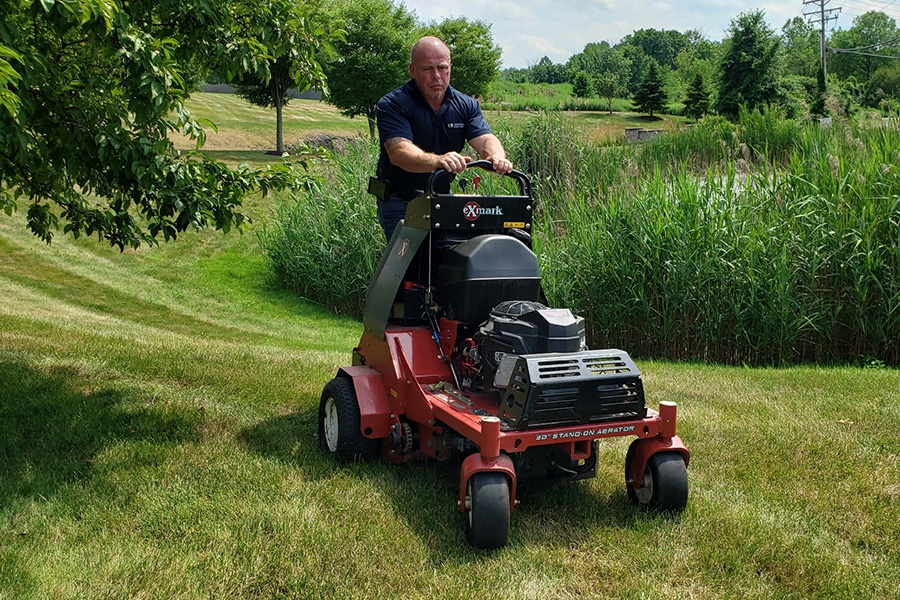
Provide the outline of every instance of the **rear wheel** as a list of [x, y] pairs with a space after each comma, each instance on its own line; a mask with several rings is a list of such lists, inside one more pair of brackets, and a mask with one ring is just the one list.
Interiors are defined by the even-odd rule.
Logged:
[[510, 525], [510, 485], [508, 477], [504, 473], [490, 472], [479, 472], [470, 477], [467, 484], [467, 503], [469, 507], [467, 525], [467, 538], [474, 547], [489, 549], [502, 547], [507, 543]]
[[649, 460], [646, 468], [642, 476], [640, 487], [635, 487], [633, 482], [628, 481], [631, 466], [639, 440], [634, 440], [628, 450], [625, 463], [626, 489], [629, 500], [633, 503], [646, 508], [666, 512], [674, 512], [683, 510], [686, 506], [688, 497], [688, 481], [686, 467], [683, 457], [678, 452], [661, 452], [653, 455]]
[[318, 428], [320, 448], [336, 456], [340, 462], [350, 462], [375, 458], [379, 444], [377, 440], [367, 438], [361, 433], [359, 406], [351, 380], [345, 377], [337, 377], [326, 384], [321, 397], [319, 412], [319, 424]]

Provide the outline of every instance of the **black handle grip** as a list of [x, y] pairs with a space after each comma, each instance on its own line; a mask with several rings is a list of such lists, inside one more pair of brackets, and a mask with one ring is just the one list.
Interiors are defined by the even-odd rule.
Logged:
[[[514, 170], [505, 175], [516, 180], [519, 185], [520, 191], [524, 196], [532, 197], [532, 184], [528, 176], [521, 172]], [[436, 182], [442, 177], [451, 173], [443, 169], [438, 169], [429, 176], [427, 183], [427, 193], [431, 196], [434, 192], [434, 187]], [[477, 160], [468, 163], [466, 169], [477, 167], [490, 172], [495, 172], [492, 163], [487, 160]]]

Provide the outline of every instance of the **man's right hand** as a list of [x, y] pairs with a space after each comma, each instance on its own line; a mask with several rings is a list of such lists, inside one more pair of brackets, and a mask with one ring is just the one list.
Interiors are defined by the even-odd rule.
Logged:
[[458, 174], [465, 170], [468, 163], [471, 159], [456, 152], [448, 152], [448, 153], [438, 156], [438, 164], [437, 168], [442, 169], [451, 173]]

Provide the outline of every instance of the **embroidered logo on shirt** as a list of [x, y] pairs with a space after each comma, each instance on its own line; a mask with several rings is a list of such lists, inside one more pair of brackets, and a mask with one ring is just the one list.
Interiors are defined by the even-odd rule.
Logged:
[[448, 122], [447, 127], [453, 129], [460, 129], [464, 128], [464, 123], [449, 123]]

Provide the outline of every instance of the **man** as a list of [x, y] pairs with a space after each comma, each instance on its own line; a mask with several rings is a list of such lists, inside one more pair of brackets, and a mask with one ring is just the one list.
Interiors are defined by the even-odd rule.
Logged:
[[378, 218], [389, 241], [399, 220], [404, 219], [407, 203], [420, 191], [425, 189], [428, 175], [439, 168], [457, 174], [463, 171], [470, 159], [460, 154], [467, 141], [482, 159], [490, 161], [495, 171], [502, 174], [508, 174], [513, 169], [498, 138], [493, 135], [481, 112], [477, 101], [449, 86], [451, 63], [449, 49], [438, 37], [422, 37], [413, 47], [409, 67], [410, 81], [384, 96], [377, 104], [377, 122], [381, 146], [377, 177], [387, 186], [379, 186]]

